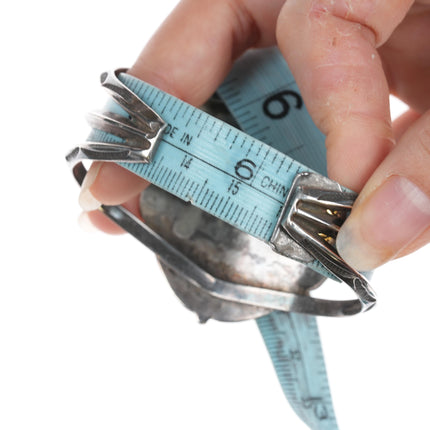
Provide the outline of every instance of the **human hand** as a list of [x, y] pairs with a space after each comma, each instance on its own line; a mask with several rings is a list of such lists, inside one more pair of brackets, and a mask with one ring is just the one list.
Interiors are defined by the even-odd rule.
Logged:
[[[430, 1], [353, 1], [314, 1], [292, 0], [286, 2], [278, 21], [278, 42], [295, 76], [311, 115], [326, 136], [329, 176], [348, 187], [361, 192], [350, 216], [338, 235], [337, 244], [339, 252], [351, 265], [360, 270], [369, 270], [395, 257], [406, 254], [429, 242], [430, 232]], [[392, 126], [388, 104], [390, 91], [406, 102], [412, 108]]]
[[[130, 73], [195, 105], [200, 105], [214, 92], [227, 73], [233, 60], [249, 47], [265, 47], [277, 42], [295, 76], [308, 109], [316, 123], [326, 135], [329, 176], [356, 191], [363, 189], [351, 214], [338, 236], [338, 248], [343, 257], [358, 269], [371, 269], [394, 257], [407, 254], [428, 242], [430, 238], [430, 184], [428, 172], [430, 161], [430, 53], [430, 1], [415, 2], [402, 0], [373, 1], [299, 0], [264, 2], [257, 0], [233, 1], [183, 0], [145, 48]], [[137, 214], [137, 195], [148, 183], [116, 165], [95, 163], [91, 168], [83, 187], [80, 200], [85, 210], [94, 209], [101, 203], [110, 204], [124, 203]], [[391, 126], [388, 98], [391, 90], [413, 108]], [[92, 223], [105, 231], [116, 232], [118, 228], [105, 219], [100, 212], [90, 212]]]

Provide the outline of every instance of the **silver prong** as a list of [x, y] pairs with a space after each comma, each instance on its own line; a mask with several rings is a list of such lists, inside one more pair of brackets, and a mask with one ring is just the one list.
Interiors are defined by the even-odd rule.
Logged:
[[100, 78], [102, 86], [109, 92], [114, 100], [130, 115], [136, 126], [149, 127], [152, 132], [156, 135], [165, 125], [165, 123], [161, 117], [152, 109], [147, 105], [135, 94], [124, 85], [121, 82], [118, 77], [120, 73], [126, 73], [127, 69], [118, 69], [113, 72], [106, 72], [102, 74]]
[[[328, 207], [334, 210], [351, 210], [357, 194], [349, 190], [345, 191], [337, 191], [329, 192], [331, 191], [318, 190], [319, 192], [308, 187], [304, 187], [306, 190], [306, 192], [302, 194], [302, 201], [312, 203], [319, 206], [324, 207]], [[340, 185], [324, 177], [322, 177], [332, 182], [340, 187]]]
[[327, 220], [323, 213], [318, 214], [318, 215], [300, 208], [297, 208], [295, 213], [295, 217], [299, 217], [310, 222], [312, 222], [320, 225], [336, 232], [337, 233], [340, 229], [340, 227], [332, 222], [332, 220]]
[[150, 145], [148, 138], [152, 137], [153, 133], [148, 134], [145, 130], [141, 130], [135, 127], [131, 121], [121, 116], [121, 115], [109, 112], [92, 112], [87, 115], [87, 121], [92, 127], [115, 135], [123, 139], [128, 146], [136, 150], [149, 149]]
[[336, 248], [336, 238], [341, 226], [349, 214], [356, 196], [354, 192], [344, 189], [337, 183], [315, 173], [307, 173], [297, 175], [291, 189], [271, 242], [276, 250], [280, 248], [277, 244], [285, 233], [335, 276], [349, 285], [357, 295], [362, 305], [363, 311], [371, 308], [376, 302], [375, 294], [365, 278], [346, 263], [339, 255]]
[[113, 112], [93, 112], [86, 117], [93, 128], [110, 134], [118, 138], [116, 142], [110, 143], [88, 141], [68, 154], [67, 159], [73, 166], [81, 160], [89, 160], [142, 163], [148, 163], [154, 155], [166, 125], [162, 118], [121, 82], [118, 76], [123, 70], [103, 73], [101, 77], [102, 86], [107, 89], [115, 101], [129, 115], [123, 115]]

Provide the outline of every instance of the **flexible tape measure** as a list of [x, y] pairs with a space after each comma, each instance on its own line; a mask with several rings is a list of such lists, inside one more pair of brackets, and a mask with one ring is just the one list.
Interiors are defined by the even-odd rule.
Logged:
[[[324, 136], [315, 125], [306, 110], [296, 83], [283, 57], [275, 47], [247, 54], [241, 60], [236, 62], [228, 77], [218, 91], [241, 128], [255, 137], [317, 171], [325, 175], [326, 171]], [[312, 429], [337, 430], [337, 425], [332, 402], [316, 318], [308, 315], [280, 312], [273, 312], [268, 315], [257, 319], [257, 324], [264, 340], [285, 396], [298, 416]], [[277, 188], [276, 184], [263, 177], [265, 185]]]
[[[325, 275], [333, 278], [352, 279], [350, 285], [361, 297], [363, 303], [374, 303], [372, 294], [358, 276], [350, 277], [348, 268], [330, 248], [328, 254], [309, 239], [305, 228], [315, 222], [325, 224], [328, 229], [333, 227], [330, 220], [325, 220], [326, 212], [332, 217], [344, 214], [350, 207], [350, 196], [339, 187], [332, 187], [323, 180], [322, 192], [308, 189], [306, 176], [313, 170], [325, 174], [325, 153], [323, 136], [310, 119], [293, 78], [284, 60], [276, 48], [250, 52], [236, 63], [231, 73], [220, 88], [219, 93], [244, 132], [221, 121], [127, 74], [117, 76], [125, 87], [116, 90], [114, 98], [95, 122], [96, 126], [88, 140], [88, 144], [74, 150], [68, 157], [72, 162], [82, 158], [97, 159], [97, 153], [103, 153], [102, 160], [121, 161], [121, 165], [156, 185], [246, 232], [268, 243], [278, 243], [277, 233], [281, 225], [292, 226], [291, 235], [300, 246], [293, 247], [290, 256], [304, 262]], [[336, 430], [336, 425], [315, 318], [308, 315], [273, 312], [257, 321], [285, 393], [297, 414], [313, 429]], [[148, 162], [137, 162], [140, 153], [146, 154], [157, 145], [160, 117], [167, 123], [161, 136], [161, 141]], [[135, 94], [152, 109], [136, 113], [127, 107]], [[306, 219], [305, 227], [292, 216], [295, 211]], [[312, 250], [310, 256], [300, 251], [303, 247]], [[136, 122], [141, 123], [143, 130], [135, 127]], [[97, 121], [102, 121], [103, 127], [97, 128]], [[325, 214], [319, 218], [322, 205]], [[304, 202], [305, 211], [299, 205]]]
[[288, 313], [276, 311], [257, 319], [257, 323], [269, 353], [279, 381], [285, 395], [296, 414], [313, 430], [334, 430], [338, 429], [333, 407], [316, 318], [313, 316], [294, 313]]

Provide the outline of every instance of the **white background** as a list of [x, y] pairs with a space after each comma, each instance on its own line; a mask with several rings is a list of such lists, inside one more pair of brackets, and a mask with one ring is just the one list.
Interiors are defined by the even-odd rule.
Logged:
[[[162, 276], [153, 255], [130, 237], [113, 237], [81, 231], [76, 221], [80, 211], [77, 203], [78, 189], [64, 161], [64, 154], [88, 135], [83, 114], [102, 105], [98, 77], [103, 70], [131, 65], [144, 44], [177, 1], [121, 1], [78, 0], [66, 3], [43, 0], [36, 2], [9, 2], [2, 10], [1, 153], [1, 216], [0, 325], [0, 429], [155, 429], [174, 428], [200, 429], [305, 429], [285, 401], [254, 322], [226, 324], [213, 322], [203, 325], [179, 303]], [[320, 327], [336, 411], [341, 429], [430, 428], [428, 413], [428, 387], [430, 383], [428, 340], [430, 286], [428, 275], [429, 247], [408, 258], [387, 265], [376, 272], [372, 283], [379, 294], [379, 305], [368, 314], [345, 319], [320, 319]]]

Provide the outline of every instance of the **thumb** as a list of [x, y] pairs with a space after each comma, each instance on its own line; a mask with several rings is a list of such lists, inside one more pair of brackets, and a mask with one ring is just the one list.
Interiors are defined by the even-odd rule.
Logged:
[[412, 125], [368, 181], [357, 200], [349, 217], [339, 232], [337, 239], [337, 247], [340, 254], [346, 261], [358, 270], [370, 270], [396, 257], [405, 255], [430, 242], [430, 177], [429, 173], [430, 159], [430, 111], [428, 111]]

